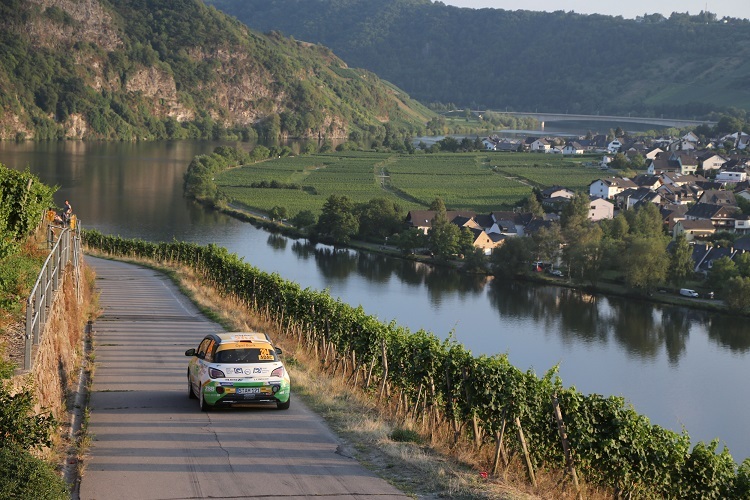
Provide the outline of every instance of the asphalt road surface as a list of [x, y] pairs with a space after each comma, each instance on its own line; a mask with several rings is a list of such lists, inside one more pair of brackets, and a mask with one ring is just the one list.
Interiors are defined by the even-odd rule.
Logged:
[[203, 317], [166, 277], [153, 270], [118, 262], [85, 257], [96, 271], [102, 314], [93, 325], [95, 361], [88, 427], [91, 442], [83, 461], [84, 469], [78, 495], [81, 499], [183, 499], [206, 498], [238, 499], [245, 498], [357, 498], [408, 498], [404, 494], [363, 467], [340, 448], [340, 443], [320, 418], [295, 398], [293, 379], [291, 408], [283, 412], [267, 406], [226, 409], [201, 414], [196, 400], [188, 398], [186, 374], [188, 358], [184, 356], [184, 350], [196, 346], [206, 333], [221, 330], [219, 326]]

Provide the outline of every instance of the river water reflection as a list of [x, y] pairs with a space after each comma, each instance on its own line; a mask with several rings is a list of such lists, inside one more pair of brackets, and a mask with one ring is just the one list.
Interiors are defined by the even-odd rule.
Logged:
[[0, 162], [15, 169], [28, 167], [46, 183], [61, 186], [55, 198], [59, 206], [68, 198], [85, 227], [112, 234], [155, 241], [181, 240], [222, 245], [257, 267], [314, 289], [329, 289], [332, 294], [387, 322], [392, 320], [411, 329], [426, 329], [445, 339], [451, 335], [477, 354], [507, 353], [512, 363], [524, 370], [532, 368], [540, 375], [558, 363], [564, 385], [573, 385], [583, 392], [622, 395], [654, 423], [679, 432], [683, 426], [695, 440], [721, 439], [738, 461], [750, 456], [750, 434], [745, 427], [750, 413], [749, 389], [750, 331], [748, 320], [637, 301], [588, 294], [574, 290], [465, 275], [412, 262], [311, 244], [268, 233], [195, 205], [182, 196], [182, 177], [193, 155], [211, 152], [216, 144], [197, 142], [134, 143], [0, 143]]

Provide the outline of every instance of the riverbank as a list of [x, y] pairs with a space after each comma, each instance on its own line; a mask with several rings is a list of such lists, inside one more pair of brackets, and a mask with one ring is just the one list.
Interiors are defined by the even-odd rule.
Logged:
[[[584, 293], [614, 296], [656, 304], [670, 305], [742, 317], [750, 317], [750, 312], [731, 311], [723, 300], [717, 299], [687, 298], [679, 295], [679, 290], [661, 287], [656, 292], [643, 292], [615, 282], [599, 281], [595, 285], [574, 283], [563, 277], [556, 277], [542, 273], [531, 272], [515, 275], [517, 280], [578, 290]], [[199, 203], [242, 221], [250, 223], [259, 228], [295, 239], [306, 239], [306, 233], [284, 222], [271, 220], [262, 214], [236, 206], [221, 206], [199, 201]], [[429, 257], [415, 254], [406, 256], [397, 248], [380, 244], [352, 240], [346, 246], [353, 249], [418, 262], [429, 265], [447, 267], [460, 271], [463, 265], [461, 261], [436, 262]], [[492, 276], [488, 269], [485, 275]]]

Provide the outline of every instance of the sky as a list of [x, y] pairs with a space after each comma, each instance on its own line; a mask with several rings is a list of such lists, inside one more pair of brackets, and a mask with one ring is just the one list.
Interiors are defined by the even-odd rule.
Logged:
[[740, 18], [750, 18], [750, 1], [742, 0], [635, 0], [614, 2], [610, 0], [530, 0], [523, 2], [516, 0], [442, 0], [443, 3], [460, 7], [481, 8], [493, 8], [509, 10], [556, 11], [562, 10], [567, 12], [572, 11], [582, 14], [599, 14], [615, 16], [619, 15], [630, 19], [647, 14], [659, 13], [667, 17], [673, 12], [696, 14], [706, 10], [716, 14], [719, 19], [725, 16]]

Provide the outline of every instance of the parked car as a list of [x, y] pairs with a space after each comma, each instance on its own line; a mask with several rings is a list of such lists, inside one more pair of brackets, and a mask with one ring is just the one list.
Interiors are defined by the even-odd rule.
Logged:
[[184, 354], [191, 357], [187, 370], [188, 394], [189, 398], [198, 398], [201, 410], [206, 411], [215, 406], [229, 406], [242, 403], [275, 403], [278, 409], [285, 410], [290, 407], [290, 378], [279, 356], [282, 352], [279, 348], [274, 347], [267, 335], [259, 332], [232, 332], [230, 333], [213, 333], [205, 336], [197, 348], [188, 349]]
[[548, 271], [550, 275], [558, 277], [563, 277], [564, 275], [562, 271], [558, 269], [551, 269]]
[[679, 292], [680, 295], [688, 297], [697, 298], [699, 297], [699, 294], [695, 291], [691, 289], [683, 288], [681, 288]]

